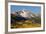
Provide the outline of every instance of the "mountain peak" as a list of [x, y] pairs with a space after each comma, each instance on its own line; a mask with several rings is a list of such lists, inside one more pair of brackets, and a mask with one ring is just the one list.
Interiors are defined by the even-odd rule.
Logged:
[[32, 12], [32, 11], [24, 9], [23, 10], [19, 10], [12, 13], [16, 14], [16, 16], [20, 16], [25, 18], [29, 18], [37, 16], [33, 13]]

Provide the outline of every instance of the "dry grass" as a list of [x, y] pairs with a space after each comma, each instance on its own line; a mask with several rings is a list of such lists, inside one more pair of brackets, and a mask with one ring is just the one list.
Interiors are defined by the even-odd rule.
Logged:
[[19, 24], [15, 25], [16, 24], [11, 24], [11, 27], [14, 28], [33, 28], [42, 26], [38, 23], [32, 23], [32, 21], [27, 20], [26, 22], [25, 20], [23, 24]]

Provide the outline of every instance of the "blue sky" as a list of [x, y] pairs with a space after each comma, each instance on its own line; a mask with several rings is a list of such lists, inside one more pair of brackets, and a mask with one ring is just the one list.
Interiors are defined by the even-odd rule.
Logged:
[[36, 14], [36, 13], [40, 13], [41, 9], [41, 7], [39, 6], [21, 6], [15, 5], [11, 5], [11, 12], [13, 12], [17, 10], [23, 10], [24, 9], [29, 10]]

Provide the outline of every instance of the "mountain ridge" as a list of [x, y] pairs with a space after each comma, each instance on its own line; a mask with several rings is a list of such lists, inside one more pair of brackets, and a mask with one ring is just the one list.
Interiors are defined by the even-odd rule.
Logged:
[[36, 16], [32, 11], [26, 10], [20, 10], [16, 11], [13, 13], [17, 16], [25, 17], [26, 18], [35, 17]]

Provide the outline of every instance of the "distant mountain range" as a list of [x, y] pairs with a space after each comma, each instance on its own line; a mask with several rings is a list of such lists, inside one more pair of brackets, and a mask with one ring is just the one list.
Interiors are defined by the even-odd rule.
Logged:
[[29, 18], [30, 20], [31, 17], [35, 18], [36, 17], [40, 17], [40, 16], [35, 14], [31, 11], [27, 10], [19, 10], [11, 13], [14, 15], [20, 17]]

